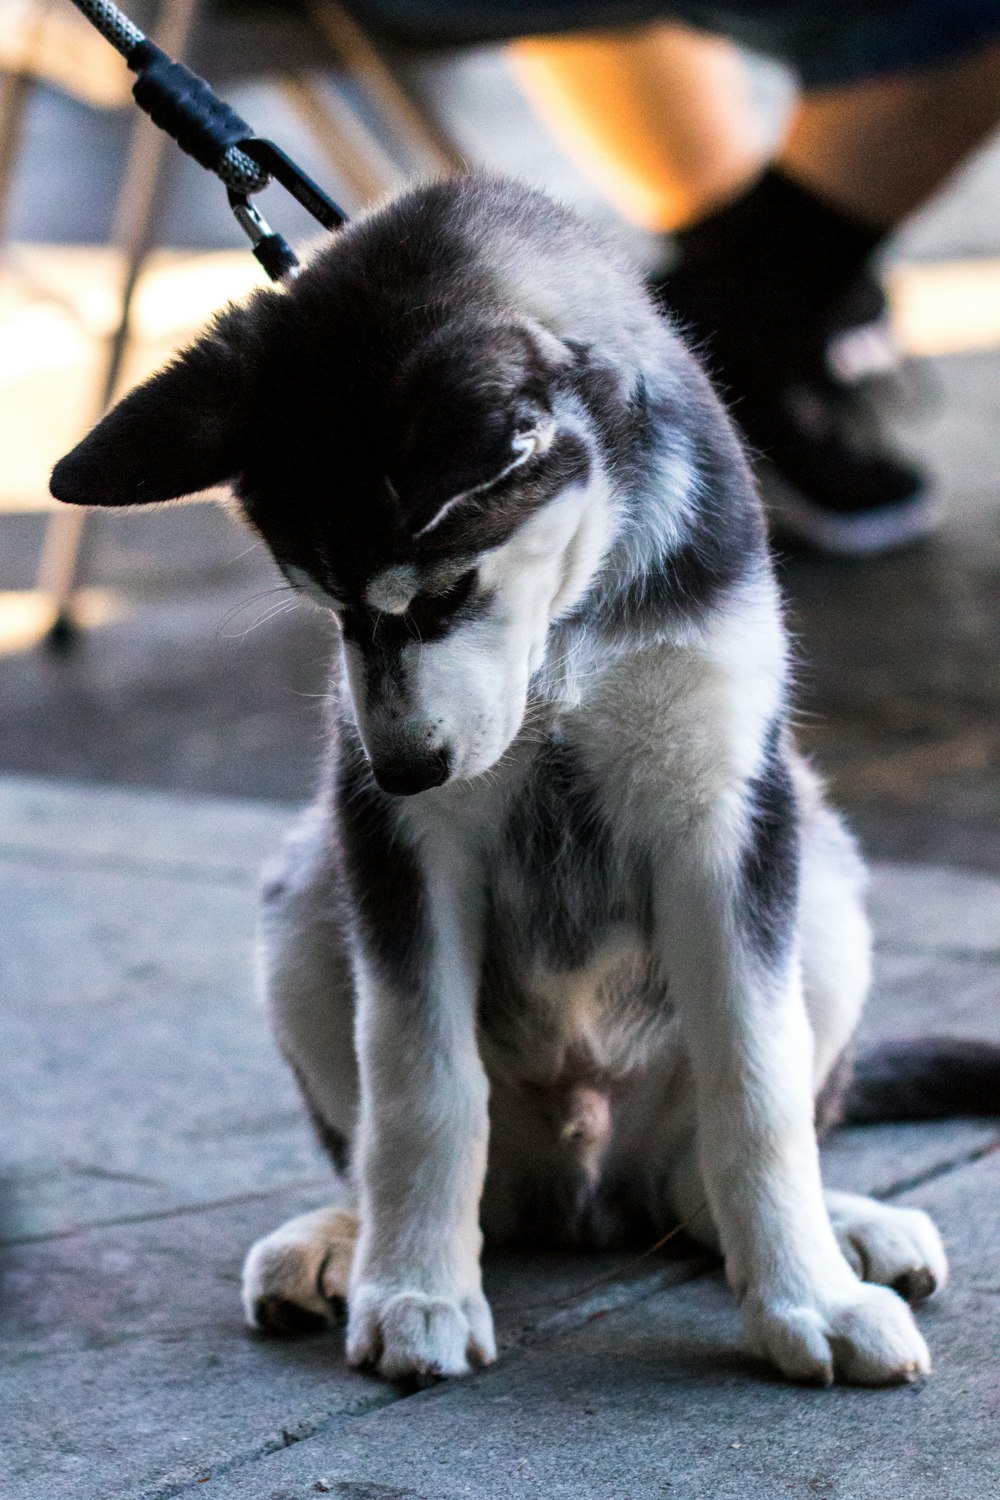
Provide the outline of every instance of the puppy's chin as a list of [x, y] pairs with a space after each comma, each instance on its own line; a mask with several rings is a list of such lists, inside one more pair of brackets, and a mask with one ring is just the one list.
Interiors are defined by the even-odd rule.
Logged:
[[523, 721], [519, 721], [513, 732], [487, 746], [475, 746], [455, 756], [447, 782], [474, 783], [481, 778], [486, 778], [509, 755], [521, 732]]

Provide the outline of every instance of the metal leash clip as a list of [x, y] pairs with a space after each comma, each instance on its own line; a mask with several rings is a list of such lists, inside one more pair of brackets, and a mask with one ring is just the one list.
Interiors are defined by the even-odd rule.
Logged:
[[[314, 219], [326, 229], [335, 230], [347, 222], [347, 214], [273, 142], [252, 135], [239, 141], [239, 148], [298, 201]], [[229, 202], [236, 219], [250, 240], [252, 252], [272, 280], [281, 280], [295, 276], [300, 264], [285, 239], [272, 230], [246, 194], [229, 187], [228, 192]]]
[[137, 74], [132, 93], [139, 107], [187, 153], [224, 182], [235, 218], [250, 240], [253, 253], [273, 281], [290, 278], [300, 265], [287, 240], [272, 230], [249, 198], [274, 180], [286, 189], [322, 227], [333, 230], [347, 222], [347, 214], [275, 144], [254, 135], [252, 128], [227, 104], [217, 97], [206, 81], [151, 42], [111, 0], [72, 0], [77, 7], [125, 59], [129, 69]]

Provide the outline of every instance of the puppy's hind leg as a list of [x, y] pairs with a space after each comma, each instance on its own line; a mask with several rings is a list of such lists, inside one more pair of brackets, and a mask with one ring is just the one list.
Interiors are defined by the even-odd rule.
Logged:
[[[353, 1041], [354, 994], [338, 902], [339, 881], [330, 829], [322, 809], [311, 809], [293, 830], [276, 864], [265, 873], [259, 931], [258, 960], [260, 983], [278, 1042], [298, 1081], [318, 1135], [340, 1173], [347, 1171], [357, 1106], [357, 1070]], [[247, 1256], [243, 1276], [243, 1304], [249, 1326], [276, 1333], [298, 1333], [329, 1323], [336, 1302], [345, 1298], [358, 1225], [348, 1184], [342, 1183], [339, 1202], [293, 1219], [255, 1244]]]
[[834, 1231], [845, 1257], [862, 1280], [891, 1287], [909, 1302], [922, 1301], [944, 1287], [948, 1278], [948, 1264], [939, 1233], [929, 1216], [922, 1211], [883, 1203], [862, 1195], [826, 1190], [825, 1199]]
[[243, 1274], [242, 1295], [246, 1319], [250, 1327], [273, 1334], [295, 1334], [315, 1331], [329, 1324], [336, 1305], [346, 1301], [354, 1248], [358, 1232], [358, 1220], [352, 1209], [333, 1206], [297, 1216], [254, 1244], [246, 1258]]

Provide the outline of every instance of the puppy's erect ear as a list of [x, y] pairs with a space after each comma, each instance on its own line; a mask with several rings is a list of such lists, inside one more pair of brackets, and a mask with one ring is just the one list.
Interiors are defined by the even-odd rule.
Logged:
[[115, 406], [78, 446], [56, 464], [49, 483], [53, 497], [72, 504], [120, 506], [148, 504], [185, 496], [232, 478], [241, 467], [242, 440], [248, 428], [256, 385], [260, 335], [280, 298], [264, 292], [249, 304], [225, 312], [199, 340]]

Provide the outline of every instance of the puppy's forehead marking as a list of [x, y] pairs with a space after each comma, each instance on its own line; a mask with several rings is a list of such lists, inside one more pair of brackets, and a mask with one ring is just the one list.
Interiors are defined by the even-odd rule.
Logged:
[[405, 613], [419, 589], [420, 582], [416, 569], [410, 564], [399, 564], [386, 569], [372, 578], [365, 591], [365, 601], [373, 610], [398, 615]]

